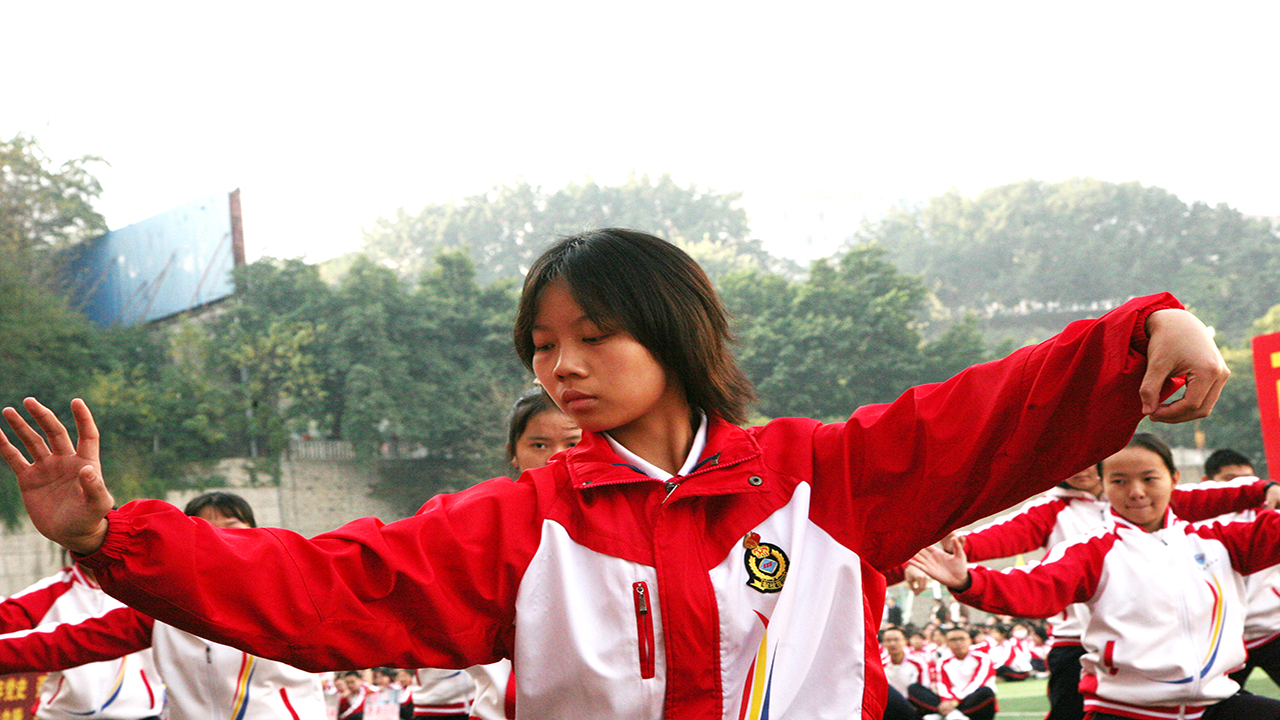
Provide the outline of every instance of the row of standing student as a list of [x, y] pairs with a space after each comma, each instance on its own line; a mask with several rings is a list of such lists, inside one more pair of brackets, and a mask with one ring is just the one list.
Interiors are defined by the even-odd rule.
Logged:
[[[23, 403], [42, 433], [11, 408], [3, 413], [26, 452], [0, 439], [0, 453], [15, 473], [32, 525], [95, 568], [106, 591], [168, 623], [303, 668], [394, 666], [463, 667], [512, 658], [521, 714], [544, 718], [880, 718], [886, 698], [876, 638], [887, 570], [952, 531], [1011, 506], [1122, 446], [1143, 416], [1180, 422], [1207, 415], [1229, 373], [1203, 325], [1166, 294], [1134, 299], [1099, 319], [1074, 323], [1058, 336], [995, 362], [975, 366], [944, 383], [911, 389], [892, 404], [859, 408], [844, 423], [785, 417], [754, 428], [743, 427], [753, 391], [730, 351], [728, 318], [706, 274], [676, 246], [644, 233], [606, 228], [563, 239], [538, 257], [527, 274], [513, 334], [517, 352], [558, 406], [584, 430], [581, 443], [547, 466], [436, 499], [412, 518], [385, 525], [369, 518], [309, 539], [277, 529], [216, 531], [156, 501], [135, 501], [115, 510], [100, 466], [97, 428], [85, 403], [72, 400], [77, 442], [52, 412], [32, 398]], [[1164, 404], [1175, 377], [1187, 379], [1186, 395]], [[216, 582], [236, 572], [242, 582]]]
[[[193, 720], [223, 716], [248, 720], [318, 720], [324, 715], [322, 685], [318, 676], [192, 636], [155, 621], [107, 596], [98, 586], [90, 569], [71, 566], [0, 603], [0, 673], [32, 671], [51, 672], [36, 702], [34, 714], [41, 720], [149, 720], [166, 714], [172, 720]], [[332, 689], [339, 694], [338, 720], [375, 720], [388, 712], [382, 705], [395, 705], [396, 716], [501, 720], [514, 717], [514, 683], [509, 683], [510, 663], [461, 671], [428, 669], [404, 670], [409, 675], [395, 678], [387, 668], [374, 669], [374, 685], [366, 683], [357, 671], [339, 674]], [[509, 417], [507, 455], [517, 472], [544, 465], [551, 455], [577, 444], [582, 432], [537, 389], [518, 398]], [[251, 505], [234, 493], [212, 491], [190, 501], [183, 512], [222, 528], [257, 527]], [[394, 699], [381, 703], [391, 688]]]
[[[1053, 648], [1049, 655], [1051, 718], [1111, 719], [1280, 718], [1280, 701], [1248, 694], [1229, 674], [1246, 667], [1246, 652], [1257, 662], [1263, 655], [1246, 650], [1246, 617], [1253, 613], [1256, 624], [1269, 623], [1269, 631], [1255, 633], [1250, 644], [1264, 648], [1280, 631], [1276, 602], [1263, 612], [1248, 605], [1250, 584], [1276, 588], [1272, 569], [1280, 560], [1280, 514], [1264, 508], [1275, 505], [1280, 486], [1251, 476], [1178, 489], [1179, 475], [1167, 446], [1153, 435], [1139, 433], [1123, 449], [1099, 463], [1096, 474], [1080, 473], [1047, 497], [968, 535], [947, 538], [937, 547], [924, 548], [910, 563], [949, 587], [961, 602], [992, 612], [1053, 619]], [[966, 562], [1028, 551], [1035, 538], [1060, 535], [1040, 563], [996, 572]]]

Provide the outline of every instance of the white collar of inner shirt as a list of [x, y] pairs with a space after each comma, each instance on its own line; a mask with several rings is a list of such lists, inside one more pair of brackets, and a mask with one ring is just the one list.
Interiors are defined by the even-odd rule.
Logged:
[[[603, 434], [605, 438], [616, 454], [628, 463], [636, 467], [649, 477], [664, 481], [670, 479], [673, 475], [643, 459], [623, 446], [606, 433]], [[706, 445], [707, 425], [707, 419], [705, 414], [700, 412], [698, 428], [695, 433], [689, 454], [679, 471], [678, 475], [682, 476], [694, 470]]]

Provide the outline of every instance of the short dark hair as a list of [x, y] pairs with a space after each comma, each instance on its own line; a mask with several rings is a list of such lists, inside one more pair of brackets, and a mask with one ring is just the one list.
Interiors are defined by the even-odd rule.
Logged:
[[189, 501], [184, 510], [185, 514], [189, 516], [197, 516], [204, 508], [211, 507], [223, 515], [234, 518], [252, 527], [257, 527], [252, 508], [246, 500], [237, 494], [223, 491], [211, 491], [198, 496]]
[[544, 412], [551, 411], [560, 412], [559, 408], [555, 405], [542, 388], [534, 388], [521, 395], [513, 405], [508, 420], [508, 429], [506, 450], [508, 462], [514, 459], [519, 438], [523, 435], [531, 419]]
[[1214, 478], [1224, 467], [1235, 465], [1242, 465], [1254, 468], [1253, 464], [1247, 456], [1235, 450], [1227, 448], [1214, 450], [1206, 459], [1204, 465], [1204, 477]]
[[730, 352], [732, 338], [725, 309], [704, 271], [683, 250], [660, 238], [632, 230], [605, 228], [563, 238], [539, 256], [526, 275], [513, 332], [516, 351], [526, 366], [532, 368], [534, 350], [532, 331], [540, 295], [551, 282], [563, 280], [572, 296], [594, 323], [627, 331], [679, 380], [687, 402], [693, 407], [737, 425], [745, 422], [747, 405], [754, 399], [753, 387]]
[[[1152, 433], [1136, 433], [1125, 447], [1137, 447], [1144, 448], [1158, 455], [1168, 470], [1171, 476], [1177, 476], [1179, 472], [1173, 458], [1172, 452], [1168, 445]], [[1105, 478], [1103, 467], [1104, 461], [1099, 461], [1097, 465], [1099, 475]]]
[[896, 625], [892, 625], [879, 630], [879, 640], [883, 642], [885, 635], [890, 632], [899, 632], [905, 641], [908, 637], [906, 631], [901, 627]]
[[964, 633], [971, 640], [975, 639], [976, 633], [973, 629], [962, 625], [953, 625], [955, 626], [948, 627], [943, 630], [944, 636], [949, 635], [949, 633], [958, 631]]

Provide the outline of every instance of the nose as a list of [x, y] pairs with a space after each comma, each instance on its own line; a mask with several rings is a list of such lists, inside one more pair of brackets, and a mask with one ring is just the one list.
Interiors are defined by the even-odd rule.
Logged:
[[581, 376], [585, 374], [585, 366], [583, 360], [583, 354], [575, 343], [564, 343], [559, 347], [554, 370], [555, 376], [559, 379], [564, 379], [573, 376]]

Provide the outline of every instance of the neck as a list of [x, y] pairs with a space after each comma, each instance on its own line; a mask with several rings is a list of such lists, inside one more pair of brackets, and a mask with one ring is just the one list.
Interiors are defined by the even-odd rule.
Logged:
[[641, 418], [626, 426], [611, 430], [608, 434], [619, 443], [635, 454], [672, 475], [676, 475], [684, 464], [692, 447], [697, 419], [686, 406], [683, 413], [662, 415], [654, 414]]

